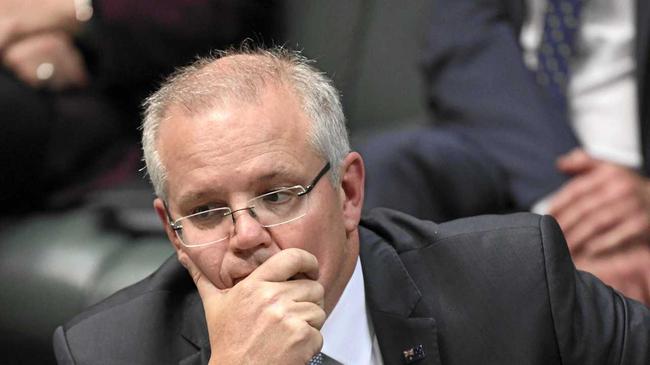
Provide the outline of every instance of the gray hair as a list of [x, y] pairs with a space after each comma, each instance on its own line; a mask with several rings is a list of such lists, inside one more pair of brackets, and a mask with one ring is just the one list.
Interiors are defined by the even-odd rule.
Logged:
[[[172, 106], [182, 107], [189, 115], [212, 110], [231, 100], [246, 101], [255, 101], [268, 84], [286, 85], [298, 98], [305, 114], [312, 123], [309, 129], [309, 142], [315, 153], [332, 164], [331, 180], [336, 186], [340, 178], [340, 165], [350, 150], [348, 135], [338, 91], [334, 87], [330, 79], [311, 65], [312, 62], [297, 52], [278, 47], [271, 49], [252, 49], [245, 47], [239, 50], [222, 51], [208, 57], [198, 59], [190, 65], [179, 69], [166, 80], [159, 89], [144, 102], [144, 116], [142, 126], [142, 144], [147, 171], [157, 196], [166, 200], [166, 170], [156, 146], [157, 137], [160, 125], [166, 118]], [[220, 62], [219, 68], [214, 65], [219, 61], [228, 58], [228, 62]], [[230, 57], [243, 55], [250, 57]]]

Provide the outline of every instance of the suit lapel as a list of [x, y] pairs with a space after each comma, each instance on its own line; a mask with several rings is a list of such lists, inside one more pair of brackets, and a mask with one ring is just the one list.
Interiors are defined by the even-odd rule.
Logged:
[[[361, 257], [366, 293], [366, 301], [385, 365], [398, 364], [440, 364], [435, 321], [430, 315], [430, 311], [421, 300], [421, 294], [406, 270], [394, 249], [369, 231], [361, 229]], [[195, 292], [187, 296], [183, 304], [180, 335], [195, 347], [196, 351], [179, 362], [180, 365], [192, 365], [207, 364], [210, 357], [209, 339], [203, 307], [198, 293]]]
[[197, 351], [179, 362], [179, 365], [192, 365], [207, 364], [210, 357], [210, 349], [208, 332], [203, 307], [197, 291], [187, 296], [183, 305], [182, 314], [181, 336], [187, 341], [196, 347]]
[[380, 346], [384, 364], [440, 364], [435, 321], [431, 316], [431, 312], [422, 301], [420, 292], [404, 267], [395, 250], [385, 242], [370, 232], [362, 228], [360, 253], [364, 277], [367, 305], [378, 340]]

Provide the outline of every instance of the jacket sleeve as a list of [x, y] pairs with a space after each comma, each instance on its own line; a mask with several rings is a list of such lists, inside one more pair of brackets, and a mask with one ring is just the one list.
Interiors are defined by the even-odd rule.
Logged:
[[559, 227], [553, 218], [546, 216], [541, 219], [541, 231], [550, 304], [559, 348], [563, 363], [568, 364], [650, 364], [650, 309], [635, 301], [627, 298], [601, 282], [594, 276], [588, 273], [576, 271], [572, 262], [563, 236]]
[[53, 346], [57, 363], [60, 365], [71, 365], [75, 364], [69, 349], [66, 338], [65, 333], [62, 326], [59, 326], [55, 331], [53, 337]]
[[436, 125], [451, 129], [462, 134], [502, 168], [507, 176], [507, 183], [517, 208], [529, 209], [532, 204], [557, 188], [566, 178], [554, 168], [557, 157], [575, 147], [578, 143], [566, 117], [545, 99], [531, 72], [525, 65], [519, 40], [520, 31], [524, 16], [523, 1], [503, 0], [435, 0], [425, 54], [423, 59], [426, 83], [427, 99]]

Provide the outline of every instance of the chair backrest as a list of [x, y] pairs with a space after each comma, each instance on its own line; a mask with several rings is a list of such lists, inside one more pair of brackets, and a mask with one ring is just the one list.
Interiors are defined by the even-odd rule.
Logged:
[[286, 46], [302, 49], [306, 56], [317, 60], [317, 66], [328, 73], [342, 93], [344, 106], [353, 139], [378, 130], [400, 126], [406, 121], [408, 123], [425, 115], [424, 89], [419, 65], [426, 34], [427, 17], [432, 7], [431, 2], [424, 0], [399, 1], [393, 0], [374, 0], [318, 1], [290, 0], [285, 2], [286, 26]]

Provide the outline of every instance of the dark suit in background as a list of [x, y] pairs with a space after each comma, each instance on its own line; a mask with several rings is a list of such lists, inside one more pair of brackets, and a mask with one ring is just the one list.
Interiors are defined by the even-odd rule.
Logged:
[[[418, 364], [646, 364], [650, 359], [650, 313], [647, 308], [616, 293], [588, 274], [575, 271], [559, 228], [552, 219], [529, 214], [472, 218], [438, 225], [389, 210], [376, 210], [361, 223], [361, 259], [364, 276], [367, 305], [386, 365], [406, 363], [403, 352], [421, 345], [425, 356]], [[172, 257], [153, 275], [141, 282], [120, 292], [57, 329], [54, 338], [55, 351], [60, 364], [206, 364], [210, 356], [208, 334], [201, 300], [187, 271]]]
[[[555, 160], [579, 144], [567, 117], [549, 102], [531, 72], [524, 63], [519, 39], [526, 13], [525, 0], [472, 1], [468, 0], [436, 0], [431, 18], [431, 27], [424, 59], [425, 76], [428, 83], [428, 100], [435, 127], [381, 136], [361, 148], [368, 168], [366, 207], [389, 206], [429, 219], [444, 220], [481, 213], [518, 209], [530, 209], [535, 202], [557, 189], [569, 177], [557, 171]], [[636, 0], [635, 56], [643, 166], [642, 173], [647, 176], [650, 171], [650, 6], [647, 1]]]

